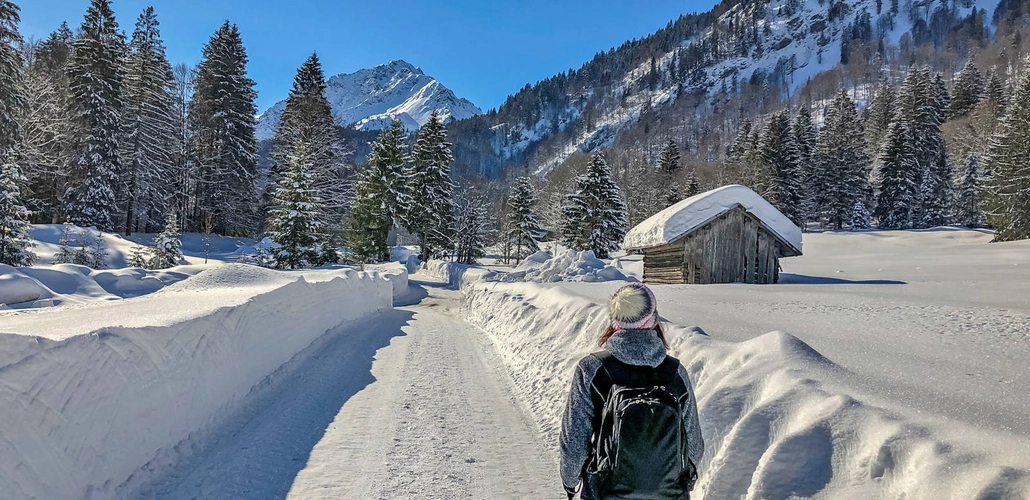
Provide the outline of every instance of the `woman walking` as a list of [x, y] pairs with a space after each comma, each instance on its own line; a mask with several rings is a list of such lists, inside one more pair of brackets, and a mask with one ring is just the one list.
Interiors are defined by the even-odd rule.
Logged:
[[598, 341], [605, 350], [584, 357], [578, 364], [563, 419], [560, 439], [562, 482], [570, 500], [579, 492], [582, 500], [647, 499], [687, 499], [697, 477], [697, 471], [704, 449], [692, 385], [685, 369], [677, 359], [666, 354], [668, 346], [659, 320], [654, 293], [643, 284], [633, 283], [616, 290], [609, 304], [611, 322]]

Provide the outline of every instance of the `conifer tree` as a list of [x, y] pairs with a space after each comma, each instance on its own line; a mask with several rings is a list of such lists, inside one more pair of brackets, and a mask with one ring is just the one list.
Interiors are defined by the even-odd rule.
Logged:
[[773, 205], [797, 225], [802, 225], [802, 194], [801, 175], [798, 163], [798, 154], [792, 133], [789, 112], [785, 110], [770, 117], [760, 148], [763, 161], [770, 176], [769, 199]]
[[1005, 89], [995, 67], [990, 67], [985, 78], [984, 99], [997, 104], [1003, 110], [1005, 103]]
[[1006, 241], [1030, 238], [1030, 143], [1027, 139], [1030, 134], [1030, 73], [1024, 73], [1020, 79], [999, 129], [992, 138], [985, 164], [990, 175], [987, 179], [983, 193], [985, 210], [988, 221], [997, 230], [995, 240]]
[[528, 177], [517, 177], [514, 182], [507, 200], [508, 236], [515, 260], [520, 261], [527, 256], [539, 250], [537, 239], [542, 237], [544, 231], [536, 216], [534, 209], [536, 198], [533, 188]]
[[853, 214], [851, 224], [851, 230], [860, 229], [868, 229], [871, 225], [871, 216], [865, 205], [862, 201], [857, 201], [853, 209]]
[[825, 115], [823, 128], [819, 132], [817, 151], [818, 158], [816, 199], [819, 212], [830, 225], [837, 229], [842, 229], [844, 224], [851, 221], [854, 204], [862, 198], [868, 185], [869, 165], [863, 128], [854, 103], [850, 98], [846, 90], [841, 90], [831, 103]]
[[33, 244], [28, 232], [28, 220], [30, 213], [22, 199], [21, 189], [26, 183], [20, 164], [25, 159], [20, 153], [22, 146], [22, 136], [17, 112], [24, 102], [22, 82], [22, 55], [14, 45], [23, 41], [16, 26], [20, 20], [18, 6], [8, 0], [0, 0], [0, 263], [15, 266], [25, 266], [33, 264], [37, 257], [29, 249]]
[[375, 142], [371, 146], [371, 150], [368, 160], [369, 169], [381, 180], [383, 193], [382, 202], [385, 216], [389, 218], [389, 225], [395, 228], [404, 208], [410, 201], [410, 195], [405, 184], [405, 166], [407, 159], [404, 149], [404, 131], [403, 126], [399, 120], [393, 120], [390, 127], [382, 131]]
[[174, 211], [169, 211], [166, 217], [163, 230], [154, 239], [152, 243], [151, 253], [152, 257], [150, 269], [163, 269], [178, 266], [183, 259], [182, 253], [178, 218]]
[[700, 183], [697, 174], [696, 168], [692, 168], [689, 175], [687, 188], [685, 194], [686, 197], [691, 197], [696, 195], [701, 192]]
[[915, 165], [910, 148], [912, 143], [905, 122], [899, 117], [890, 124], [879, 154], [877, 172], [878, 176], [879, 192], [875, 213], [881, 227], [885, 229], [904, 229], [912, 226], [913, 206], [918, 200]]
[[983, 77], [980, 72], [971, 59], [969, 59], [964, 67], [957, 75], [953, 89], [953, 94], [948, 111], [948, 118], [952, 119], [960, 117], [966, 114], [974, 108], [984, 97], [985, 90]]
[[683, 194], [680, 186], [677, 181], [677, 176], [681, 170], [681, 155], [679, 149], [674, 140], [669, 139], [663, 148], [661, 154], [659, 161], [659, 169], [661, 173], [661, 188], [664, 192], [662, 205], [659, 209], [672, 205], [683, 199]]
[[970, 152], [967, 157], [963, 176], [958, 187], [956, 199], [956, 210], [957, 222], [967, 227], [981, 227], [986, 223], [981, 205], [980, 191], [982, 187], [983, 173], [980, 163], [980, 156], [974, 152]]
[[339, 143], [331, 107], [326, 96], [326, 83], [322, 67], [317, 54], [312, 54], [298, 70], [283, 112], [277, 133], [273, 139], [272, 164], [269, 176], [268, 190], [273, 191], [283, 172], [290, 168], [291, 159], [296, 155], [296, 148], [302, 146], [307, 152], [311, 166], [312, 186], [322, 202], [317, 218], [323, 227], [336, 227], [343, 213], [347, 203], [342, 167], [338, 153]]
[[952, 174], [952, 166], [941, 129], [950, 99], [941, 75], [937, 74], [930, 84], [928, 107], [929, 121], [922, 123], [925, 135], [924, 150], [919, 152], [926, 162], [921, 197], [923, 201], [921, 227], [929, 227], [943, 225], [949, 223], [952, 210], [954, 184]]
[[158, 28], [158, 23], [153, 7], [148, 7], [139, 17], [131, 40], [125, 78], [125, 104], [122, 122], [124, 130], [122, 145], [121, 204], [124, 210], [124, 229], [127, 236], [134, 230], [152, 230], [165, 214], [173, 165], [174, 128], [173, 75]]
[[486, 200], [481, 196], [475, 195], [461, 197], [457, 202], [455, 254], [455, 260], [460, 263], [469, 264], [474, 264], [486, 254], [485, 245], [492, 232], [489, 223], [486, 207]]
[[879, 151], [882, 143], [883, 137], [896, 113], [897, 99], [894, 87], [884, 74], [878, 85], [872, 101], [867, 107], [868, 111], [866, 122], [867, 141], [872, 151]]
[[17, 164], [6, 160], [0, 167], [0, 263], [15, 266], [25, 266], [32, 265], [36, 259], [36, 255], [28, 249], [35, 244], [28, 233], [29, 225], [28, 220], [30, 213], [23, 202], [19, 187], [24, 183], [24, 179], [21, 175]]
[[798, 169], [802, 185], [801, 222], [801, 227], [804, 227], [810, 216], [815, 210], [814, 201], [814, 195], [817, 191], [817, 184], [819, 180], [817, 173], [817, 143], [818, 133], [812, 118], [809, 104], [805, 104], [800, 107], [792, 125], [792, 133], [797, 152]]
[[82, 35], [73, 42], [73, 56], [68, 68], [72, 108], [77, 120], [80, 133], [76, 143], [79, 156], [72, 168], [71, 182], [66, 197], [66, 211], [71, 222], [85, 226], [95, 226], [100, 230], [110, 231], [114, 229], [113, 212], [115, 207], [117, 183], [121, 164], [119, 155], [118, 136], [120, 131], [124, 69], [124, 42], [108, 0], [92, 0], [80, 29]]
[[194, 94], [190, 104], [189, 116], [191, 127], [192, 150], [196, 159], [196, 188], [197, 206], [193, 215], [195, 226], [202, 227], [210, 216], [216, 232], [237, 235], [253, 234], [257, 226], [258, 210], [257, 173], [257, 156], [258, 146], [255, 134], [256, 112], [254, 82], [247, 75], [246, 67], [248, 60], [238, 28], [226, 21], [203, 48], [203, 58], [198, 67]]
[[626, 207], [618, 188], [611, 176], [611, 171], [602, 153], [594, 153], [586, 174], [576, 177], [577, 191], [567, 196], [566, 205], [561, 208], [564, 218], [561, 231], [563, 244], [575, 250], [592, 250], [597, 258], [608, 258], [611, 252], [619, 248], [625, 235], [626, 215]]
[[308, 266], [319, 261], [321, 257], [318, 245], [318, 234], [321, 228], [316, 207], [320, 202], [312, 186], [312, 176], [309, 171], [311, 165], [305, 149], [301, 147], [296, 150], [296, 154], [290, 169], [278, 183], [268, 213], [267, 227], [269, 237], [276, 245], [273, 251], [274, 264], [278, 268], [294, 269]]
[[[349, 217], [347, 239], [349, 248], [357, 261], [361, 263], [374, 263], [389, 260], [389, 250], [387, 242], [392, 219], [387, 211], [385, 199], [386, 188], [383, 181], [382, 162], [371, 162], [361, 176], [356, 188], [356, 195]], [[381, 140], [385, 132], [380, 135]]]
[[446, 130], [438, 112], [434, 110], [429, 120], [419, 131], [417, 140], [411, 158], [411, 163], [406, 173], [405, 184], [410, 195], [407, 206], [403, 209], [405, 227], [413, 234], [418, 236], [420, 243], [420, 257], [423, 262], [435, 257], [444, 255], [452, 248], [455, 228], [454, 219], [453, 182], [450, 177], [450, 164], [453, 160], [450, 143], [446, 142]]
[[64, 223], [62, 229], [62, 235], [59, 241], [59, 251], [55, 254], [53, 262], [55, 264], [73, 263], [75, 259], [75, 252], [71, 249], [70, 244], [72, 241], [72, 230], [73, 226], [69, 223]]

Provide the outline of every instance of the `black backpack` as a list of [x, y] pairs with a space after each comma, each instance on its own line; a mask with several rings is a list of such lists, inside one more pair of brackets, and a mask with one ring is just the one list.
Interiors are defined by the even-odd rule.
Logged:
[[593, 354], [603, 363], [593, 381], [592, 395], [595, 411], [590, 459], [586, 464], [581, 498], [585, 500], [620, 499], [687, 499], [696, 477], [695, 467], [687, 458], [687, 441], [682, 422], [689, 395], [686, 385], [678, 375], [679, 361], [669, 355], [657, 368], [625, 364], [606, 352]]

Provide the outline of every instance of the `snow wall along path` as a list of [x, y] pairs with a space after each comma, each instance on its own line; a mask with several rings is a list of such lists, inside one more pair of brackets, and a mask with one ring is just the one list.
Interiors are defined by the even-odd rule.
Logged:
[[369, 314], [392, 308], [393, 283], [380, 274], [359, 273], [352, 270], [282, 272], [241, 265], [228, 265], [212, 269], [146, 297], [74, 309], [0, 315], [0, 349], [0, 498], [90, 499], [120, 497], [125, 483], [132, 483], [134, 471], [158, 468], [189, 452], [190, 443], [225, 421], [241, 404], [253, 387], [328, 330]]
[[[726, 499], [834, 498], [981, 499], [1030, 499], [1030, 476], [1027, 457], [994, 453], [1010, 436], [986, 435], [975, 429], [919, 423], [894, 412], [861, 401], [850, 395], [846, 385], [847, 373], [792, 335], [773, 331], [740, 344], [711, 339], [699, 329], [667, 325], [672, 354], [682, 361], [694, 382], [706, 448], [701, 477], [692, 498]], [[596, 339], [608, 322], [605, 307], [555, 287], [528, 283], [483, 282], [484, 271], [431, 261], [422, 271], [461, 287], [464, 294], [463, 315], [481, 328], [493, 342], [512, 376], [518, 400], [536, 421], [556, 456], [560, 421], [575, 365], [581, 356], [597, 350]]]

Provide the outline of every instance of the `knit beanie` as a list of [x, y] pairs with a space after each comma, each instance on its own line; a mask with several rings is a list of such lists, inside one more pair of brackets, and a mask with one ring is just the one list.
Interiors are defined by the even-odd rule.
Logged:
[[658, 318], [656, 303], [656, 299], [652, 291], [642, 283], [630, 283], [617, 290], [611, 299], [608, 306], [612, 324], [617, 330], [652, 329], [658, 324]]

